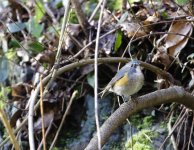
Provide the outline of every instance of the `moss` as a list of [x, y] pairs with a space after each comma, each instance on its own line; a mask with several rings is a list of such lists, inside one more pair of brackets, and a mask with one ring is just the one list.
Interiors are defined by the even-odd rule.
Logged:
[[157, 136], [157, 133], [151, 130], [141, 130], [141, 131], [134, 135], [133, 135], [132, 139], [133, 137], [133, 145], [131, 139], [131, 138], [125, 143], [125, 147], [127, 150], [131, 150], [133, 146], [133, 150], [154, 150], [153, 146], [152, 148], [152, 143], [151, 139], [152, 139]]
[[138, 128], [136, 129], [141, 129], [150, 128], [152, 126], [153, 122], [153, 117], [151, 116], [147, 116], [143, 118], [139, 115], [135, 115], [131, 117], [130, 120], [130, 121], [132, 124], [133, 125], [136, 127]]
[[76, 14], [74, 10], [72, 10], [70, 14], [70, 16], [69, 20], [72, 24], [73, 23], [77, 24], [78, 22], [78, 20]]
[[153, 122], [153, 117], [151, 116], [146, 116], [145, 118], [144, 116], [143, 123], [143, 127], [141, 128], [148, 128], [152, 126]]
[[111, 10], [121, 10], [122, 8], [122, 2], [120, 0], [116, 0], [114, 1], [110, 1], [107, 3], [107, 7]]

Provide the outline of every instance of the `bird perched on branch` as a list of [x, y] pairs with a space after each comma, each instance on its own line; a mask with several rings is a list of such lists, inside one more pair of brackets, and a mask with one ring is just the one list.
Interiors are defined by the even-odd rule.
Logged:
[[144, 83], [144, 76], [142, 72], [140, 67], [140, 63], [136, 60], [128, 63], [120, 69], [117, 73], [108, 84], [102, 92], [101, 98], [104, 94], [109, 91], [117, 94], [118, 95], [123, 97], [125, 101], [126, 100], [129, 100], [133, 94], [137, 93], [142, 87]]

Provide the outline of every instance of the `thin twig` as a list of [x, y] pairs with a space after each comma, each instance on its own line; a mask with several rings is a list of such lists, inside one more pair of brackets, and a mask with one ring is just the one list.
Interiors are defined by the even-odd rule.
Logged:
[[[69, 8], [70, 4], [70, 0], [67, 0], [66, 5], [65, 11], [64, 14], [64, 18], [61, 31], [58, 47], [55, 61], [55, 64], [51, 70], [51, 77], [49, 82], [45, 88], [43, 96], [44, 95], [46, 94], [44, 93], [47, 93], [50, 86], [54, 80], [56, 76], [57, 69], [55, 65], [58, 65], [60, 60], [62, 44], [64, 40], [64, 36], [67, 22], [68, 18]], [[30, 100], [28, 122], [29, 138], [30, 150], [35, 150], [34, 142], [33, 125], [33, 120], [34, 106], [36, 98], [37, 97], [31, 96], [32, 100]], [[39, 91], [35, 91], [37, 92], [36, 94], [34, 90], [33, 92], [32, 90], [32, 95], [38, 94]]]
[[[54, 119], [51, 119], [48, 127], [46, 131], [45, 138], [46, 138], [52, 126], [53, 120]], [[43, 142], [43, 138], [42, 141], [41, 141], [37, 150], [41, 150], [41, 149]]]
[[67, 115], [71, 107], [71, 105], [73, 101], [76, 97], [76, 96], [78, 93], [78, 91], [74, 91], [71, 97], [70, 102], [69, 102], [65, 112], [63, 116], [62, 120], [59, 126], [55, 136], [51, 145], [49, 149], [49, 150], [53, 150], [51, 149], [53, 148], [55, 144], [59, 134], [63, 125]]
[[[48, 4], [48, 2], [43, 2], [43, 3], [41, 1], [38, 1], [41, 3], [42, 3], [42, 5], [43, 5], [45, 9], [47, 14], [48, 14], [48, 17], [49, 15], [52, 20], [54, 24], [55, 23], [56, 25], [57, 21], [53, 13], [49, 7]], [[44, 15], [44, 11], [41, 7], [40, 5], [39, 7], [39, 3], [38, 4], [37, 0], [35, 0], [36, 5], [43, 15]], [[57, 35], [59, 36], [59, 34], [57, 30], [52, 23], [51, 26], [54, 30]]]
[[[66, 61], [69, 62], [73, 60], [74, 59], [75, 59], [83, 52], [90, 46], [95, 42], [96, 42], [96, 39], [92, 41], [86, 45], [81, 49], [80, 49], [78, 53], [77, 53], [73, 56]], [[116, 31], [119, 27], [116, 28], [110, 31], [99, 37], [99, 39], [101, 39], [112, 33]]]
[[192, 125], [191, 126], [189, 140], [187, 150], [189, 150], [191, 142], [193, 132], [194, 124], [194, 116], [193, 118]]
[[97, 34], [96, 39], [95, 52], [94, 67], [94, 76], [95, 80], [94, 93], [94, 100], [95, 116], [96, 126], [97, 130], [98, 144], [98, 150], [101, 150], [101, 143], [100, 128], [99, 118], [98, 111], [98, 54], [99, 44], [99, 40], [101, 28], [102, 18], [104, 10], [105, 4], [106, 4], [106, 0], [104, 0], [102, 5], [101, 7], [100, 16], [98, 22]]
[[[173, 110], [170, 116], [169, 121], [167, 125], [169, 133], [171, 133], [172, 129], [172, 127], [171, 123], [173, 118], [174, 112]], [[177, 147], [175, 140], [175, 138], [172, 132], [171, 139], [171, 140], [174, 150], [178, 150]]]
[[127, 0], [122, 0], [122, 13], [126, 10], [127, 6]]
[[147, 34], [139, 37], [133, 40], [132, 42], [134, 42], [146, 37], [150, 36], [157, 35], [169, 34], [176, 35], [183, 36], [190, 39], [194, 40], [194, 38], [186, 35], [184, 34], [177, 33], [171, 32], [153, 32], [148, 34]]
[[[130, 40], [123, 53], [121, 57], [124, 57], [125, 53], [128, 51], [129, 55], [132, 61], [133, 59], [131, 53], [131, 44], [134, 38], [138, 32], [141, 28], [140, 26], [135, 32]], [[119, 71], [120, 65], [120, 64], [119, 62], [118, 69]]]
[[182, 121], [187, 113], [188, 113], [188, 110], [186, 110], [182, 117], [180, 119], [177, 123], [178, 124], [174, 125], [171, 131], [161, 145], [159, 149], [159, 150], [163, 150], [162, 149], [167, 140], [170, 138], [174, 131]]
[[20, 148], [15, 136], [12, 129], [6, 116], [3, 110], [0, 108], [0, 117], [4, 125], [6, 130], [7, 130], [8, 134], [10, 137], [12, 143], [15, 149], [16, 150], [20, 150]]
[[28, 33], [31, 33], [32, 29], [32, 18], [33, 20], [32, 14], [30, 10], [22, 1], [16, 0], [15, 2], [19, 4], [23, 7], [25, 8], [28, 13], [29, 17], [29, 21], [28, 19], [29, 25], [28, 23], [29, 26], [28, 27], [30, 32]]
[[88, 20], [88, 22], [91, 22], [96, 13], [100, 7], [102, 2], [104, 1], [102, 0], [100, 0], [98, 4], [94, 10], [93, 10], [92, 14]]
[[188, 120], [189, 114], [187, 114], [186, 118], [185, 116], [185, 121], [183, 121], [184, 123], [184, 129], [183, 136], [184, 134], [183, 139], [183, 143], [182, 150], [185, 150], [186, 148], [187, 142], [188, 144], [187, 138], [187, 134]]
[[44, 116], [44, 112], [43, 97], [43, 88], [42, 79], [42, 75], [40, 78], [40, 86], [41, 84], [40, 89], [40, 109], [42, 121], [42, 131], [43, 145], [43, 149], [46, 150], [46, 142], [45, 131]]

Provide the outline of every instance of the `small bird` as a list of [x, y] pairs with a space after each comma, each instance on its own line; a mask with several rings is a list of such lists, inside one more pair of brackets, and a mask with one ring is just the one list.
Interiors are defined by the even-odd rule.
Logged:
[[108, 91], [115, 93], [118, 95], [123, 97], [124, 101], [129, 100], [130, 100], [131, 96], [132, 95], [138, 92], [142, 87], [144, 83], [144, 76], [140, 68], [140, 63], [136, 60], [128, 63], [120, 69], [117, 73], [108, 84], [102, 92], [102, 96], [101, 97]]

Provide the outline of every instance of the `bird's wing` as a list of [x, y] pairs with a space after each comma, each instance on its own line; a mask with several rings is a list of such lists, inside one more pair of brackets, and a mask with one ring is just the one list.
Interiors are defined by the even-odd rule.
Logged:
[[125, 66], [120, 69], [117, 73], [108, 84], [101, 93], [102, 93], [101, 96], [102, 98], [104, 95], [115, 83], [117, 81], [124, 76], [126, 72], [128, 72], [130, 68], [129, 64], [126, 64]]

